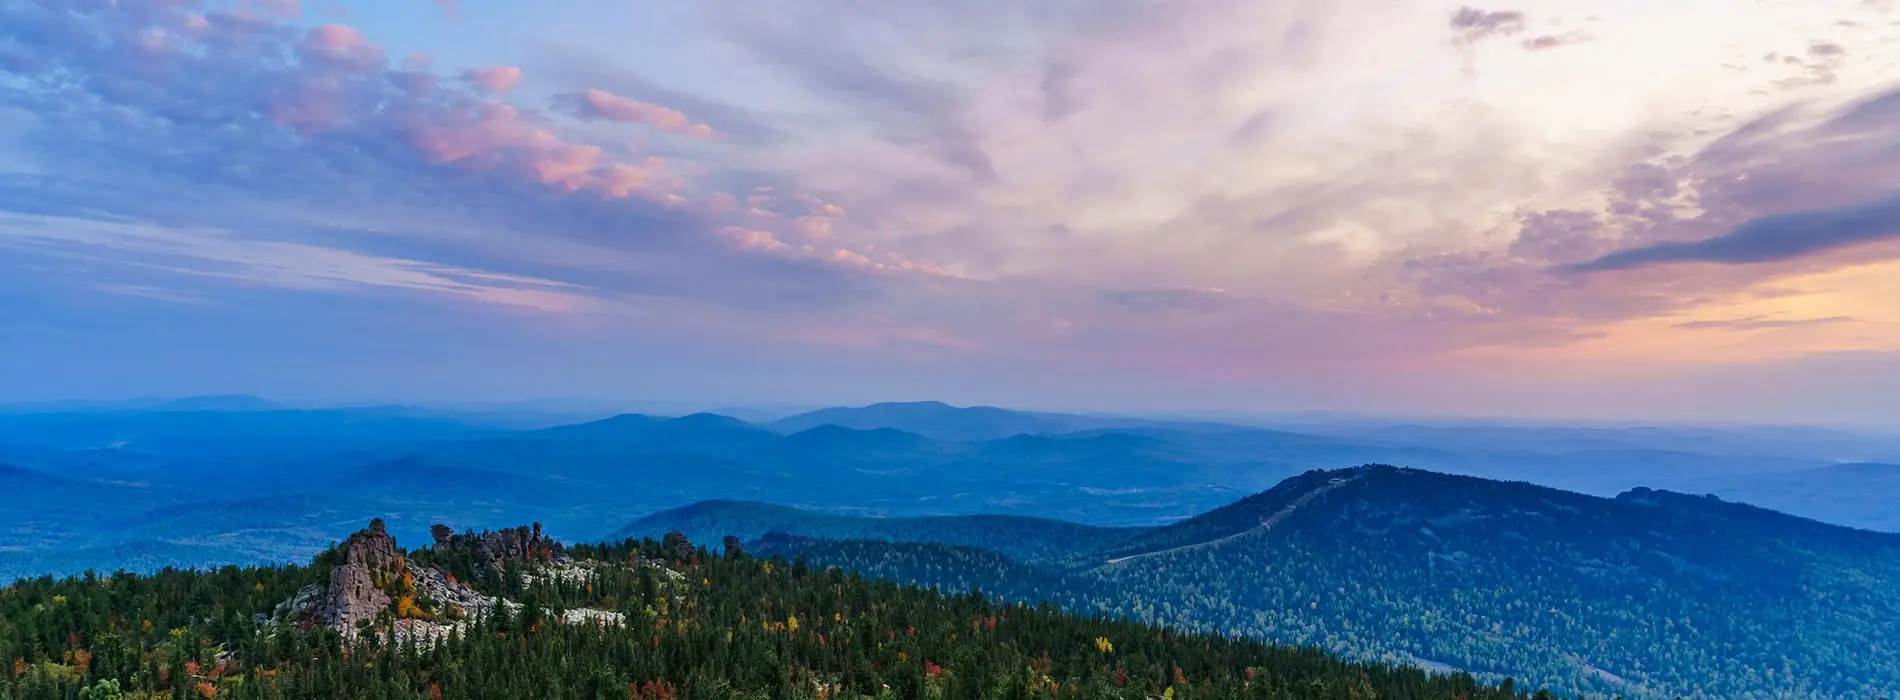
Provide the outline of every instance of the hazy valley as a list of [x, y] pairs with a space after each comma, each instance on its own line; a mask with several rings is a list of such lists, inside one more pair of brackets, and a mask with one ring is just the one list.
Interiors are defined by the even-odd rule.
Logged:
[[397, 538], [426, 541], [435, 522], [493, 529], [531, 520], [572, 543], [679, 534], [704, 543], [734, 537], [750, 551], [948, 591], [970, 591], [1150, 623], [1316, 647], [1347, 658], [1522, 680], [1573, 694], [1850, 697], [1900, 683], [1899, 641], [1877, 620], [1900, 619], [1900, 542], [1888, 489], [1900, 468], [1876, 461], [1897, 444], [1880, 435], [1800, 428], [1561, 428], [1499, 425], [1243, 424], [1052, 414], [916, 403], [830, 409], [753, 423], [709, 412], [669, 418], [627, 413], [583, 422], [391, 407], [302, 410], [193, 406], [0, 414], [0, 454], [8, 528], [0, 542], [0, 576], [305, 562], [376, 516]]
[[755, 500], [837, 514], [885, 516], [1015, 514], [1103, 526], [1142, 526], [1171, 523], [1227, 504], [1307, 470], [1377, 463], [1533, 483], [1607, 497], [1638, 486], [1707, 493], [1852, 527], [1893, 528], [1894, 506], [1884, 491], [1900, 468], [1869, 461], [1900, 452], [1900, 440], [1821, 429], [1572, 429], [1496, 426], [1308, 426], [1302, 431], [1227, 424], [1035, 413], [917, 403], [825, 410], [755, 424], [709, 413], [668, 418], [631, 414], [540, 428], [524, 416], [381, 407], [310, 410], [229, 410], [200, 410], [210, 400], [152, 408], [0, 413], [0, 475], [11, 520], [0, 536], [0, 576], [184, 565], [288, 561], [308, 557], [370, 516], [385, 517], [394, 531], [414, 537], [438, 520], [490, 527], [535, 518], [569, 539], [595, 539], [642, 515], [707, 499]]

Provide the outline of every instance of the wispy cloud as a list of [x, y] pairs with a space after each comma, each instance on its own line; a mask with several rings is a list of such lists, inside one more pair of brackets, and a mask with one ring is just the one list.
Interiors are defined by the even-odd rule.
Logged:
[[1139, 311], [1189, 311], [1208, 312], [1217, 311], [1231, 302], [1222, 289], [1145, 289], [1141, 290], [1124, 290], [1101, 293], [1101, 299], [1108, 304]]
[[584, 92], [557, 97], [557, 103], [582, 119], [603, 119], [621, 122], [642, 123], [661, 131], [704, 138], [714, 135], [712, 128], [702, 123], [695, 123], [685, 114], [677, 110], [628, 98], [598, 89], [589, 89]]
[[1795, 328], [1852, 323], [1863, 323], [1860, 319], [1844, 316], [1788, 319], [1759, 316], [1752, 316], [1734, 319], [1705, 320], [1677, 323], [1673, 327], [1689, 330], [1731, 330], [1740, 331]]
[[1525, 49], [1533, 51], [1543, 51], [1586, 43], [1594, 39], [1593, 35], [1585, 31], [1577, 30], [1563, 33], [1541, 35], [1525, 39], [1522, 43]]
[[1567, 266], [1562, 269], [1578, 272], [1622, 270], [1672, 263], [1699, 262], [1730, 264], [1753, 264], [1785, 261], [1849, 246], [1900, 238], [1900, 197], [1838, 208], [1778, 214], [1749, 222], [1724, 235], [1696, 241], [1681, 242], [1671, 241], [1616, 251], [1595, 259]]
[[[580, 286], [560, 281], [489, 272], [401, 258], [373, 256], [347, 250], [291, 241], [250, 239], [227, 230], [169, 228], [141, 222], [0, 213], [0, 246], [77, 259], [109, 258], [124, 264], [239, 284], [305, 290], [389, 289], [435, 294], [483, 303], [544, 312], [576, 312], [599, 306], [604, 301]], [[102, 291], [170, 300], [202, 300], [204, 296], [143, 285], [106, 284], [99, 287]]]

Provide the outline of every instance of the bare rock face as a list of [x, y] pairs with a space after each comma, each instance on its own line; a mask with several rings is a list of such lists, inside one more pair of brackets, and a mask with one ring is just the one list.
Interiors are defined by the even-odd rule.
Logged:
[[364, 568], [345, 566], [334, 569], [318, 612], [325, 624], [344, 630], [354, 629], [367, 622], [372, 621], [388, 607], [391, 601], [387, 594], [376, 587], [374, 581]]
[[366, 528], [350, 535], [339, 547], [343, 561], [333, 569], [327, 582], [306, 587], [293, 598], [278, 606], [274, 617], [307, 626], [324, 625], [353, 636], [359, 628], [376, 620], [393, 602], [386, 590], [405, 576], [406, 568], [404, 559], [381, 519], [373, 519]]
[[372, 520], [368, 527], [351, 535], [341, 546], [345, 562], [333, 570], [323, 598], [316, 612], [326, 625], [346, 630], [354, 629], [363, 623], [375, 620], [392, 602], [385, 589], [405, 574], [405, 564], [393, 538], [388, 535], [384, 522], [380, 518]]

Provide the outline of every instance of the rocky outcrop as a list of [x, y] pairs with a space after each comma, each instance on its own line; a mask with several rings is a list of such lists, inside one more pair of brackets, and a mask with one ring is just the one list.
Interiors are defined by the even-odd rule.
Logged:
[[560, 563], [568, 561], [569, 557], [562, 544], [543, 534], [541, 524], [537, 522], [532, 525], [480, 533], [469, 532], [457, 534], [449, 527], [439, 524], [432, 527], [431, 532], [434, 538], [434, 549], [439, 552], [462, 551], [471, 553], [478, 569], [505, 569], [509, 562], [537, 562]]
[[[407, 561], [380, 519], [373, 519], [366, 529], [353, 533], [329, 555], [335, 563], [327, 582], [308, 586], [277, 607], [270, 619], [303, 627], [327, 626], [352, 639], [367, 631], [383, 639], [431, 644], [467, 624], [499, 610], [519, 612], [520, 603], [482, 594], [438, 566], [416, 566]], [[573, 561], [561, 544], [543, 535], [538, 524], [493, 532], [456, 534], [445, 525], [432, 527], [437, 552], [469, 552], [478, 568], [497, 570], [532, 563], [522, 574], [527, 582], [548, 579], [584, 583], [599, 563]], [[567, 611], [561, 619], [572, 624], [625, 624], [619, 613], [583, 609]]]
[[367, 528], [350, 535], [341, 547], [345, 563], [333, 569], [319, 613], [325, 624], [341, 629], [353, 629], [375, 620], [392, 602], [386, 590], [393, 584], [402, 579], [406, 570], [404, 559], [381, 519], [373, 519]]
[[350, 535], [338, 548], [339, 561], [331, 571], [327, 582], [306, 587], [290, 600], [278, 606], [274, 618], [308, 627], [324, 625], [351, 635], [357, 630], [373, 622], [387, 610], [392, 602], [387, 589], [404, 578], [407, 568], [403, 557], [381, 519], [373, 519], [366, 528]]
[[662, 539], [662, 549], [668, 557], [677, 560], [684, 560], [691, 559], [695, 552], [696, 548], [683, 533], [675, 531], [665, 534]]

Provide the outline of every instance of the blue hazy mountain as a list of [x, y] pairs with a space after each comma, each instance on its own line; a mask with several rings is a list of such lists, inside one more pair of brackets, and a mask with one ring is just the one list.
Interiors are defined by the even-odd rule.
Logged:
[[1696, 493], [1707, 493], [1732, 501], [1749, 503], [1800, 516], [1833, 522], [1850, 523], [1870, 529], [1900, 532], [1900, 464], [1880, 463], [1847, 463], [1808, 470], [1697, 478], [1673, 483], [1679, 488]]
[[821, 409], [788, 417], [771, 422], [771, 427], [782, 432], [796, 432], [829, 425], [860, 430], [894, 429], [939, 439], [961, 441], [999, 439], [1021, 434], [1035, 434], [1072, 431], [1080, 427], [1078, 417], [1029, 413], [984, 406], [958, 407], [934, 401], [880, 403], [862, 407]]

